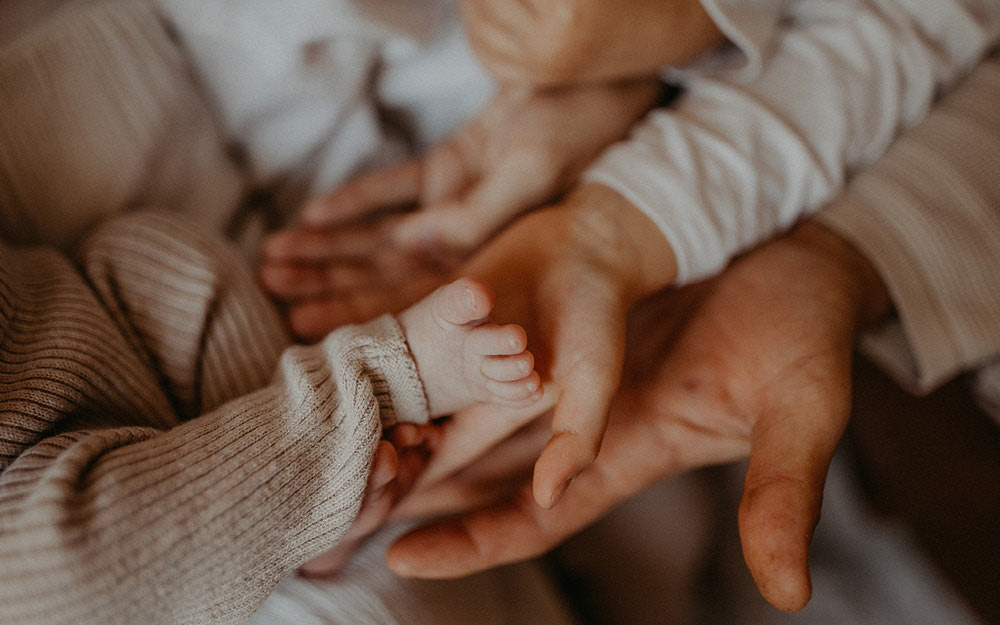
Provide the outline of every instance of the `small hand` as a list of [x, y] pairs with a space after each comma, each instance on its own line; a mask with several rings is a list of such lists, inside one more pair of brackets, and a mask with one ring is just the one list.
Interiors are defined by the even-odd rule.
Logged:
[[[562, 194], [604, 147], [625, 135], [630, 125], [652, 105], [658, 88], [654, 80], [542, 92], [526, 90], [502, 90], [484, 111], [424, 157], [390, 168], [363, 175], [328, 195], [317, 198], [302, 209], [301, 224], [273, 235], [263, 244], [260, 280], [266, 291], [290, 304], [289, 319], [293, 330], [302, 337], [317, 338], [342, 323], [366, 319], [388, 310], [399, 311], [446, 281], [461, 260], [514, 217]], [[418, 205], [416, 212], [385, 214], [386, 210], [407, 203]]]
[[434, 426], [406, 424], [400, 424], [387, 434], [387, 440], [380, 441], [373, 458], [371, 472], [368, 479], [365, 497], [357, 517], [345, 536], [331, 549], [311, 559], [301, 566], [298, 571], [301, 576], [313, 578], [331, 577], [338, 572], [366, 538], [382, 526], [388, 518], [395, 504], [408, 493], [425, 467], [438, 439], [438, 432]]

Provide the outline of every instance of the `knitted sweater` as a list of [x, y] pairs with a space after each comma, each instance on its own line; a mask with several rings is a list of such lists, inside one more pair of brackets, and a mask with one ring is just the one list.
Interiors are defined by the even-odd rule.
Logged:
[[282, 577], [310, 557], [333, 545], [347, 530], [359, 509], [381, 423], [426, 420], [426, 399], [398, 322], [388, 315], [364, 326], [339, 329], [318, 345], [289, 347], [277, 317], [233, 254], [220, 244], [161, 215], [140, 214], [114, 220], [89, 237], [73, 260], [50, 249], [0, 246], [0, 557], [0, 619], [6, 625], [21, 623], [72, 624], [235, 623], [247, 619]]
[[926, 120], [900, 137], [881, 160], [853, 180], [844, 196], [818, 215], [819, 220], [855, 244], [875, 265], [890, 291], [898, 316], [865, 338], [864, 349], [899, 380], [917, 393], [929, 391], [963, 370], [979, 368], [986, 404], [1000, 407], [1000, 384], [986, 381], [1000, 379], [1000, 368], [987, 366], [1000, 358], [1000, 286], [997, 270], [1000, 265], [1000, 92], [1000, 53], [981, 64], [957, 89], [939, 102]]

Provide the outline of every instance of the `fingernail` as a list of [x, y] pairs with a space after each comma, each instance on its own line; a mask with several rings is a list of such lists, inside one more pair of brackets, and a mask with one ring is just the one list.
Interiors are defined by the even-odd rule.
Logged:
[[465, 286], [465, 298], [467, 307], [471, 310], [476, 310], [476, 305], [475, 296], [471, 289]]
[[574, 475], [568, 479], [553, 492], [548, 508], [551, 509], [561, 500], [573, 480], [577, 477]]

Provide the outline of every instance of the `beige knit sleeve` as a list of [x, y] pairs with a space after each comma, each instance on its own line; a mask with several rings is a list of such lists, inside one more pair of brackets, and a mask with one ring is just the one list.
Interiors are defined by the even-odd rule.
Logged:
[[0, 234], [10, 242], [56, 245], [68, 250], [85, 232], [116, 213], [150, 205], [185, 215], [193, 222], [218, 232], [232, 226], [245, 190], [243, 176], [226, 152], [224, 139], [180, 49], [171, 37], [153, 2], [125, 0], [47, 1], [39, 2], [0, 2]]
[[[16, 250], [0, 244], [0, 605], [0, 622], [62, 624], [240, 623], [252, 613], [280, 579], [307, 559], [332, 546], [345, 532], [359, 510], [381, 421], [427, 419], [426, 400], [400, 328], [392, 317], [336, 331], [319, 345], [285, 349], [270, 385], [230, 400], [193, 419], [182, 419], [157, 367], [177, 333], [162, 333], [167, 345], [135, 344], [133, 333], [64, 257], [46, 250]], [[275, 335], [274, 328], [256, 325], [245, 304], [226, 312], [229, 299], [215, 295], [226, 275], [208, 270], [177, 240], [161, 236], [122, 246], [113, 255], [123, 268], [150, 267], [145, 273], [110, 272], [113, 289], [126, 289], [149, 303], [144, 317], [129, 309], [129, 323], [140, 329], [172, 317], [169, 306], [187, 310], [204, 297], [213, 302], [203, 310], [225, 325], [214, 339], [212, 328], [199, 330], [203, 340], [222, 341], [233, 355]], [[245, 377], [246, 371], [227, 369], [226, 349], [206, 350], [217, 379]], [[152, 262], [161, 253], [174, 260], [162, 265]]]
[[874, 264], [889, 289], [898, 317], [867, 335], [862, 343], [865, 350], [901, 382], [916, 392], [927, 392], [964, 369], [978, 365], [1000, 354], [1000, 104], [1000, 56], [991, 57], [972, 73], [953, 93], [942, 99], [926, 120], [900, 137], [884, 157], [853, 180], [845, 195], [817, 217], [820, 221], [855, 244]]

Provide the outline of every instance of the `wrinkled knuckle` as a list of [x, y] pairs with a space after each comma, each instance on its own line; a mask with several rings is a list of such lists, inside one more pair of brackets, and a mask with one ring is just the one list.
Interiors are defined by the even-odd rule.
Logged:
[[802, 477], [785, 473], [778, 473], [758, 476], [753, 478], [748, 478], [743, 488], [747, 494], [756, 496], [777, 490], [805, 490], [809, 487], [807, 481]]
[[[806, 477], [784, 473], [777, 473], [748, 478], [744, 486], [744, 493], [739, 505], [738, 512], [739, 520], [742, 526], [751, 521], [758, 523], [763, 522], [759, 514], [770, 515], [777, 514], [782, 516], [791, 514], [804, 502], [813, 507], [818, 504], [813, 486]], [[775, 523], [774, 519], [764, 519], [768, 523]]]

